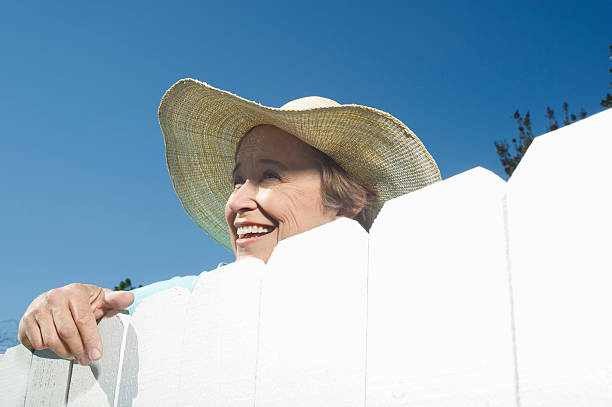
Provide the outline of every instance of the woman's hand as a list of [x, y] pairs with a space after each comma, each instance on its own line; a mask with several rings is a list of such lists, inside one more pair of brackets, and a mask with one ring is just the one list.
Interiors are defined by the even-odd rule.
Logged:
[[65, 358], [76, 358], [81, 365], [85, 365], [102, 357], [102, 345], [96, 322], [104, 316], [111, 316], [130, 305], [134, 301], [134, 296], [131, 292], [119, 291], [113, 291], [95, 286], [75, 283], [43, 293], [32, 302], [19, 323], [18, 339], [25, 346], [32, 350], [50, 349], [59, 356]]

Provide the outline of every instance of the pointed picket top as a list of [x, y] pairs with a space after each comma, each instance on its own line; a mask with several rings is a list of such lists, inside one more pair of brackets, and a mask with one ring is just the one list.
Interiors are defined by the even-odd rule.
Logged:
[[612, 405], [612, 327], [608, 322], [612, 305], [612, 259], [610, 255], [612, 223], [612, 169], [609, 156], [612, 149], [612, 108], [583, 120], [536, 138], [508, 183], [509, 248], [512, 268], [520, 397], [523, 404], [547, 407], [586, 405], [598, 407]]

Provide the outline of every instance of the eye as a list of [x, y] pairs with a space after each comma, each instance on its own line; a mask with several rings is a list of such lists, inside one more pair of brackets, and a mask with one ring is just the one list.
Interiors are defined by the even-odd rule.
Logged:
[[235, 176], [233, 181], [234, 189], [235, 190], [239, 189], [242, 184], [244, 184], [244, 180], [243, 178], [239, 176]]
[[262, 176], [262, 180], [271, 179], [275, 179], [280, 180], [281, 178], [278, 174], [273, 171], [268, 170], [264, 172]]

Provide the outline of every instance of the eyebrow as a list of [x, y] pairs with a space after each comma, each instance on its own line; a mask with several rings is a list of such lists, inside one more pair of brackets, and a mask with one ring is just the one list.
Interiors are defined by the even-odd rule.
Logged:
[[[285, 170], [288, 169], [286, 165], [278, 161], [270, 159], [259, 159], [258, 162], [260, 163], [273, 165]], [[232, 173], [234, 175], [239, 168], [241, 164], [242, 163], [237, 163]]]
[[287, 166], [284, 164], [278, 161], [270, 159], [259, 159], [261, 160], [257, 160], [261, 163], [274, 165], [282, 169], [287, 169]]

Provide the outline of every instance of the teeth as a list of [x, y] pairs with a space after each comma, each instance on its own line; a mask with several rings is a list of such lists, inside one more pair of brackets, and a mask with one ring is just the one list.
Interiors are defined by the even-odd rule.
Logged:
[[242, 226], [237, 228], [237, 233], [239, 237], [240, 237], [247, 234], [258, 233], [267, 233], [271, 231], [271, 229], [266, 227], [258, 226]]

